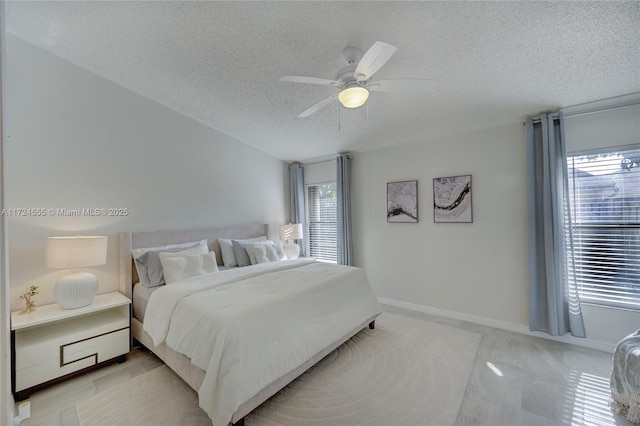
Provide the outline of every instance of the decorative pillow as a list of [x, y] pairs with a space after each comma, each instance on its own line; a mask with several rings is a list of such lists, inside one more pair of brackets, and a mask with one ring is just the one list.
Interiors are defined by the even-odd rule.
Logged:
[[244, 244], [237, 240], [232, 240], [233, 251], [238, 265], [240, 267], [248, 266], [252, 264], [250, 258], [250, 257], [244, 247]]
[[[234, 254], [232, 240], [230, 239], [218, 239], [219, 244], [221, 249], [222, 259], [225, 267], [229, 267], [238, 266], [238, 264]], [[267, 239], [265, 235], [257, 237], [246, 239], [237, 239], [237, 241], [245, 244], [250, 242], [263, 241]]]
[[177, 248], [187, 249], [188, 248], [192, 248], [196, 246], [202, 246], [207, 247], [207, 239], [193, 242], [167, 245], [153, 247], [132, 249], [132, 256], [133, 256], [140, 281], [145, 287], [149, 287], [150, 282], [148, 276], [147, 267], [144, 262], [139, 261], [140, 257], [149, 251], [154, 251]]
[[157, 287], [165, 284], [165, 279], [163, 273], [163, 269], [159, 255], [162, 253], [178, 253], [182, 255], [200, 255], [208, 252], [208, 247], [206, 245], [197, 245], [192, 248], [185, 249], [181, 248], [174, 248], [148, 251], [138, 258], [138, 261], [146, 265], [148, 278], [148, 283], [147, 288]]
[[269, 246], [262, 245], [258, 245], [253, 248], [253, 251], [256, 257], [256, 260], [258, 264], [262, 263], [266, 263], [270, 262], [270, 260], [267, 255], [267, 247]]
[[286, 260], [286, 255], [280, 243], [275, 243], [269, 240], [252, 243], [247, 243], [244, 247], [248, 254], [252, 264], [263, 263], [257, 260], [257, 256], [256, 249], [262, 246], [268, 247], [266, 254], [271, 262], [275, 261]]
[[277, 253], [277, 245], [275, 244], [268, 245], [257, 245], [252, 249], [256, 257], [256, 260], [258, 264], [262, 263], [275, 262], [282, 260], [282, 259]]
[[160, 260], [163, 267], [167, 285], [192, 277], [203, 275], [209, 273], [218, 272], [218, 268], [216, 259], [215, 252], [209, 252], [198, 255], [183, 255], [179, 253], [165, 253], [159, 253]]
[[275, 253], [277, 257], [277, 261], [287, 260], [287, 257], [283, 247], [283, 243], [281, 241], [279, 242], [274, 243], [274, 247]]

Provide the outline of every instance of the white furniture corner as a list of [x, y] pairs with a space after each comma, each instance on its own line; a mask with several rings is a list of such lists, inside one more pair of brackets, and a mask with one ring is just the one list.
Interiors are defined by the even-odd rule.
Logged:
[[76, 373], [101, 366], [112, 361], [124, 362], [126, 354], [130, 351], [131, 343], [131, 300], [118, 292], [96, 295], [91, 305], [67, 311], [56, 304], [35, 307], [37, 311], [27, 314], [11, 312], [12, 374], [12, 390], [17, 401], [28, 398], [31, 392], [47, 385], [52, 384]]

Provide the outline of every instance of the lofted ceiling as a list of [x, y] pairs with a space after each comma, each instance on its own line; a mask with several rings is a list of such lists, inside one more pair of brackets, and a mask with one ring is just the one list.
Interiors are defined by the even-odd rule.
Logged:
[[[188, 1], [112, 2], [28, 2], [5, 2], [6, 31], [75, 64], [285, 161], [312, 159], [347, 151], [360, 151], [430, 140], [521, 121], [527, 115], [640, 91], [640, 2], [268, 2], [192, 2]], [[425, 78], [438, 82], [430, 94], [397, 94], [372, 92], [365, 107], [347, 110], [335, 102], [308, 118], [295, 118], [306, 108], [337, 91], [336, 87], [288, 83], [277, 80], [281, 75], [302, 75], [331, 79], [346, 63], [341, 52], [349, 45], [366, 51], [377, 39], [396, 46], [398, 51], [372, 79]]]

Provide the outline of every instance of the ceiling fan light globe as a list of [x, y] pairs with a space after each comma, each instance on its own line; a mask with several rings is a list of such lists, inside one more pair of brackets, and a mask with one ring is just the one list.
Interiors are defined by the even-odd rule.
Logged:
[[349, 108], [357, 108], [362, 106], [368, 100], [369, 92], [366, 88], [357, 86], [359, 87], [350, 87], [345, 89], [340, 92], [338, 98], [340, 102], [344, 107]]

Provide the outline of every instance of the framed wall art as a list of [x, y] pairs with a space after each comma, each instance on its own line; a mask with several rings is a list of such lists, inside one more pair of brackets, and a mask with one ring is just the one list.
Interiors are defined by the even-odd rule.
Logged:
[[392, 223], [418, 223], [418, 203], [417, 180], [411, 180], [413, 181], [391, 182], [387, 183], [387, 222]]
[[463, 176], [442, 177], [433, 179], [434, 213], [434, 222], [439, 223], [470, 223], [473, 221], [472, 216], [472, 196], [471, 175], [461, 175]]

